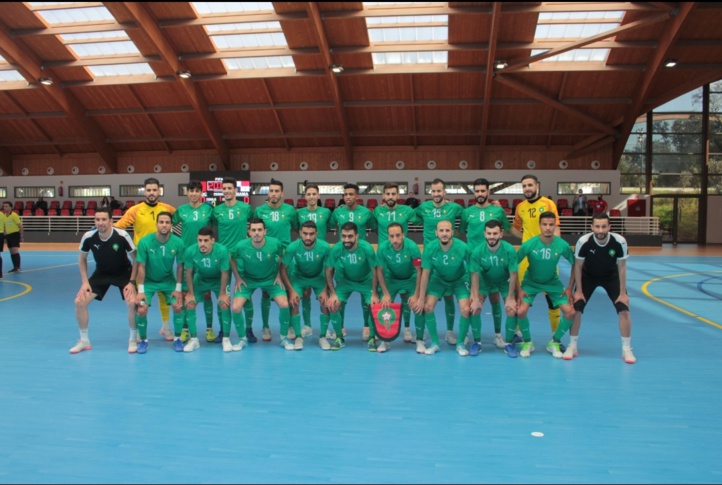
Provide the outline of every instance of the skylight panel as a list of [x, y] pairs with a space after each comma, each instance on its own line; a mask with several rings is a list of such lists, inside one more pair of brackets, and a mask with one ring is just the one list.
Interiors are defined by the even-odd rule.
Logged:
[[91, 23], [95, 23], [115, 21], [115, 19], [109, 11], [104, 7], [89, 7], [87, 8], [57, 9], [49, 10], [37, 10], [36, 13], [47, 23], [51, 25]]
[[441, 5], [446, 2], [415, 2], [411, 1], [409, 2], [362, 2], [365, 7], [375, 7], [398, 6], [422, 6]]
[[535, 34], [535, 39], [579, 39], [596, 35], [617, 28], [620, 24], [613, 23], [599, 24], [593, 23], [575, 24], [572, 23], [568, 24], [538, 24]]
[[16, 70], [8, 70], [6, 71], [0, 71], [0, 82], [10, 82], [25, 81], [25, 78]]
[[242, 13], [247, 12], [252, 13], [269, 12], [273, 12], [274, 10], [271, 2], [191, 2], [196, 11], [201, 15], [207, 15], [233, 13]]
[[282, 33], [261, 33], [259, 34], [249, 34], [221, 35], [211, 36], [211, 39], [218, 50], [229, 49], [266, 47], [285, 47], [287, 44], [285, 37]]
[[252, 32], [261, 30], [276, 31], [282, 31], [280, 22], [274, 21], [270, 21], [268, 22], [250, 22], [244, 23], [218, 24], [206, 25], [206, 30], [209, 34], [234, 33]]
[[[540, 62], [605, 62], [608, 56], [610, 49], [576, 49], [554, 56], [544, 59]], [[546, 52], [546, 50], [532, 50], [532, 56]]]
[[77, 33], [60, 34], [58, 37], [65, 43], [93, 41], [129, 39], [126, 32], [122, 30], [116, 31], [97, 32]]
[[81, 58], [110, 56], [115, 55], [121, 55], [140, 54], [140, 52], [132, 41], [119, 41], [117, 42], [92, 43], [72, 44], [68, 46], [77, 56]]
[[154, 74], [148, 63], [133, 63], [131, 64], [101, 65], [87, 67], [95, 77], [122, 76], [144, 75], [149, 74]]
[[295, 68], [295, 65], [291, 56], [269, 56], [267, 57], [239, 58], [228, 58], [223, 60], [228, 70], [246, 70]]
[[374, 65], [396, 65], [419, 64], [446, 64], [448, 60], [448, 51], [429, 51], [427, 52], [372, 53], [372, 56]]

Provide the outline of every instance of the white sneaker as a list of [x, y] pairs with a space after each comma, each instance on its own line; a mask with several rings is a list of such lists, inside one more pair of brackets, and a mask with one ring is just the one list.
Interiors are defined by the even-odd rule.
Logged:
[[330, 350], [330, 345], [326, 337], [322, 337], [320, 338], [319, 339], [319, 345], [322, 350]]
[[222, 337], [222, 348], [223, 352], [230, 352], [233, 350], [231, 345], [230, 338], [226, 337]]
[[564, 360], [571, 360], [579, 355], [578, 354], [577, 348], [575, 344], [570, 344], [565, 351], [562, 356]]
[[295, 339], [294, 344], [294, 350], [303, 350], [303, 338], [299, 337]]
[[560, 344], [559, 342], [555, 342], [552, 340], [550, 340], [547, 345], [546, 350], [551, 353], [555, 359], [560, 359], [564, 356], [560, 349]]
[[137, 340], [135, 339], [130, 339], [128, 345], [128, 353], [132, 354], [137, 352], [138, 344]]
[[280, 345], [286, 350], [291, 351], [295, 350], [294, 343], [290, 341], [287, 337], [282, 337]]
[[190, 338], [186, 345], [185, 345], [183, 349], [185, 353], [192, 352], [200, 347], [199, 341], [197, 337], [193, 338]]
[[412, 335], [410, 327], [405, 327], [404, 332], [404, 336], [403, 338], [405, 343], [411, 343], [412, 341]]
[[363, 329], [362, 336], [362, 340], [364, 341], [368, 341], [370, 338], [370, 328], [368, 327], [364, 327]]
[[302, 328], [301, 337], [304, 338], [309, 337], [313, 335], [313, 331], [311, 326], [304, 325]]
[[291, 340], [293, 340], [296, 338], [295, 329], [294, 331], [293, 327], [289, 327], [288, 333], [287, 334], [287, 338]]
[[69, 352], [72, 354], [76, 354], [86, 350], [91, 350], [92, 348], [91, 344], [89, 340], [78, 340], [78, 341], [74, 346], [70, 348]]
[[240, 351], [249, 344], [246, 337], [239, 339], [238, 343], [232, 346], [232, 351]]
[[164, 337], [166, 341], [173, 341], [174, 339], [174, 333], [170, 328], [169, 326], [166, 326], [162, 327], [160, 331], [159, 330], [160, 335]]
[[449, 330], [446, 333], [445, 340], [448, 344], [452, 345], [456, 345], [457, 341], [457, 339], [456, 335], [453, 331]]
[[440, 349], [438, 345], [434, 344], [431, 344], [433, 345], [429, 348], [425, 350], [425, 355], [432, 355], [440, 351]]
[[378, 353], [383, 353], [389, 350], [390, 348], [390, 343], [383, 341], [378, 345], [377, 350]]
[[526, 358], [530, 357], [531, 353], [535, 350], [533, 343], [534, 342], [524, 342], [522, 345], [522, 349], [519, 353], [519, 356]]
[[262, 333], [262, 340], [265, 341], [271, 341], [272, 339], [270, 328], [263, 328]]
[[336, 333], [334, 329], [330, 326], [329, 326], [326, 333], [325, 338], [332, 341], [336, 339]]
[[469, 351], [467, 350], [465, 346], [459, 345], [457, 345], [456, 349], [457, 353], [461, 356], [467, 356], [469, 355]]
[[629, 349], [623, 349], [622, 352], [622, 358], [625, 362], [629, 364], [633, 364], [636, 362], [636, 358], [632, 352], [632, 348], [627, 348]]
[[501, 335], [502, 334], [496, 334], [494, 338], [494, 343], [496, 347], [500, 349], [504, 349], [506, 345], [506, 343], [504, 339]]
[[416, 343], [416, 352], [419, 354], [425, 354], [426, 348], [425, 344], [423, 341], [419, 340]]

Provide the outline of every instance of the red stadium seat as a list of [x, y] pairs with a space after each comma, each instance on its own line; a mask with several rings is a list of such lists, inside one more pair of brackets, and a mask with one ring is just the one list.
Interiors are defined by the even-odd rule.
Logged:
[[284, 203], [293, 206], [294, 204], [293, 199], [289, 198], [283, 200]]
[[76, 201], [74, 208], [84, 210], [84, 201]]
[[377, 199], [369, 199], [367, 205], [366, 205], [368, 209], [373, 211], [378, 205], [378, 203]]
[[465, 201], [461, 198], [457, 198], [453, 200], [455, 201], [454, 202], [459, 205], [463, 207], [466, 207], [466, 205]]
[[127, 209], [135, 205], [135, 202], [132, 200], [127, 200], [125, 204], [126, 209]]
[[60, 208], [60, 201], [54, 200], [52, 201], [51, 202], [49, 208], [59, 210]]
[[113, 209], [112, 212], [112, 216], [122, 216], [122, 212], [121, 209]]
[[22, 214], [22, 216], [32, 216], [33, 214], [31, 209], [23, 209]]
[[76, 216], [84, 216], [83, 209], [77, 208], [73, 210], [73, 215]]
[[37, 216], [43, 216], [45, 215], [43, 209], [39, 209], [41, 208], [34, 210], [34, 215]]
[[97, 201], [92, 200], [94, 201], [89, 201], [87, 207], [89, 209], [97, 209]]
[[32, 210], [34, 203], [33, 201], [26, 201], [25, 204], [24, 209], [27, 209]]
[[563, 198], [561, 198], [557, 200], [557, 204], [556, 204], [558, 209], [564, 209], [568, 207], [568, 200]]
[[62, 208], [64, 209], [61, 209], [60, 214], [62, 216], [69, 216], [70, 214], [70, 210], [66, 208]]
[[307, 202], [305, 198], [299, 198], [296, 206], [298, 208], [303, 208], [307, 206]]
[[357, 201], [358, 205], [365, 205], [364, 199], [360, 198], [358, 198]]
[[501, 207], [505, 208], [509, 207], [509, 204], [508, 199], [503, 198], [499, 198], [498, 201]]
[[561, 210], [561, 215], [565, 217], [572, 216], [573, 214], [573, 212], [571, 208], [565, 208]]
[[68, 210], [72, 209], [72, 202], [69, 200], [65, 200], [62, 205], [62, 209], [68, 209]]
[[334, 210], [336, 206], [336, 201], [333, 199], [325, 199], [324, 202], [324, 207], [325, 207], [331, 210]]
[[21, 211], [24, 207], [24, 205], [22, 201], [16, 201], [13, 208], [15, 210]]
[[58, 209], [54, 208], [52, 208], [48, 210], [48, 216], [57, 216], [58, 214]]
[[476, 199], [472, 197], [468, 199], [468, 207], [470, 207], [476, 204]]
[[398, 199], [397, 202], [397, 204], [406, 205], [406, 199]]
[[86, 208], [86, 215], [89, 216], [94, 216], [96, 212], [96, 209], [92, 208], [88, 208], [87, 210]]
[[621, 217], [621, 210], [617, 209], [610, 209], [609, 214], [610, 217]]
[[511, 215], [512, 213], [512, 209], [509, 207], [505, 207], [503, 208], [505, 212], [507, 215]]

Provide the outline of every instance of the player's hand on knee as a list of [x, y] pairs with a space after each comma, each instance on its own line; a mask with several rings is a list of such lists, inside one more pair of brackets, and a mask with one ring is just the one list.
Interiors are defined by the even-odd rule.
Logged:
[[194, 297], [186, 297], [185, 306], [188, 310], [194, 310], [196, 307], [196, 301]]

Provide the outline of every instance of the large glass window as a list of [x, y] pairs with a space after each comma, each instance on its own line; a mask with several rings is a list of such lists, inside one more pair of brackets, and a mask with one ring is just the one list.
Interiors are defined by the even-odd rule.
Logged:
[[97, 198], [111, 195], [111, 186], [70, 186], [68, 189], [68, 196], [74, 198]]
[[55, 187], [15, 187], [14, 194], [15, 192], [15, 198], [37, 198], [41, 196], [48, 198], [55, 198]]
[[7, 198], [7, 188], [5, 187], [0, 187], [0, 198]]
[[[144, 197], [145, 185], [121, 185], [119, 188], [119, 197]], [[163, 196], [164, 194], [164, 187], [162, 184], [160, 187], [160, 195]]]
[[600, 194], [607, 195], [611, 194], [611, 182], [561, 182], [557, 184], [557, 195], [576, 195], [581, 188], [584, 194]]

